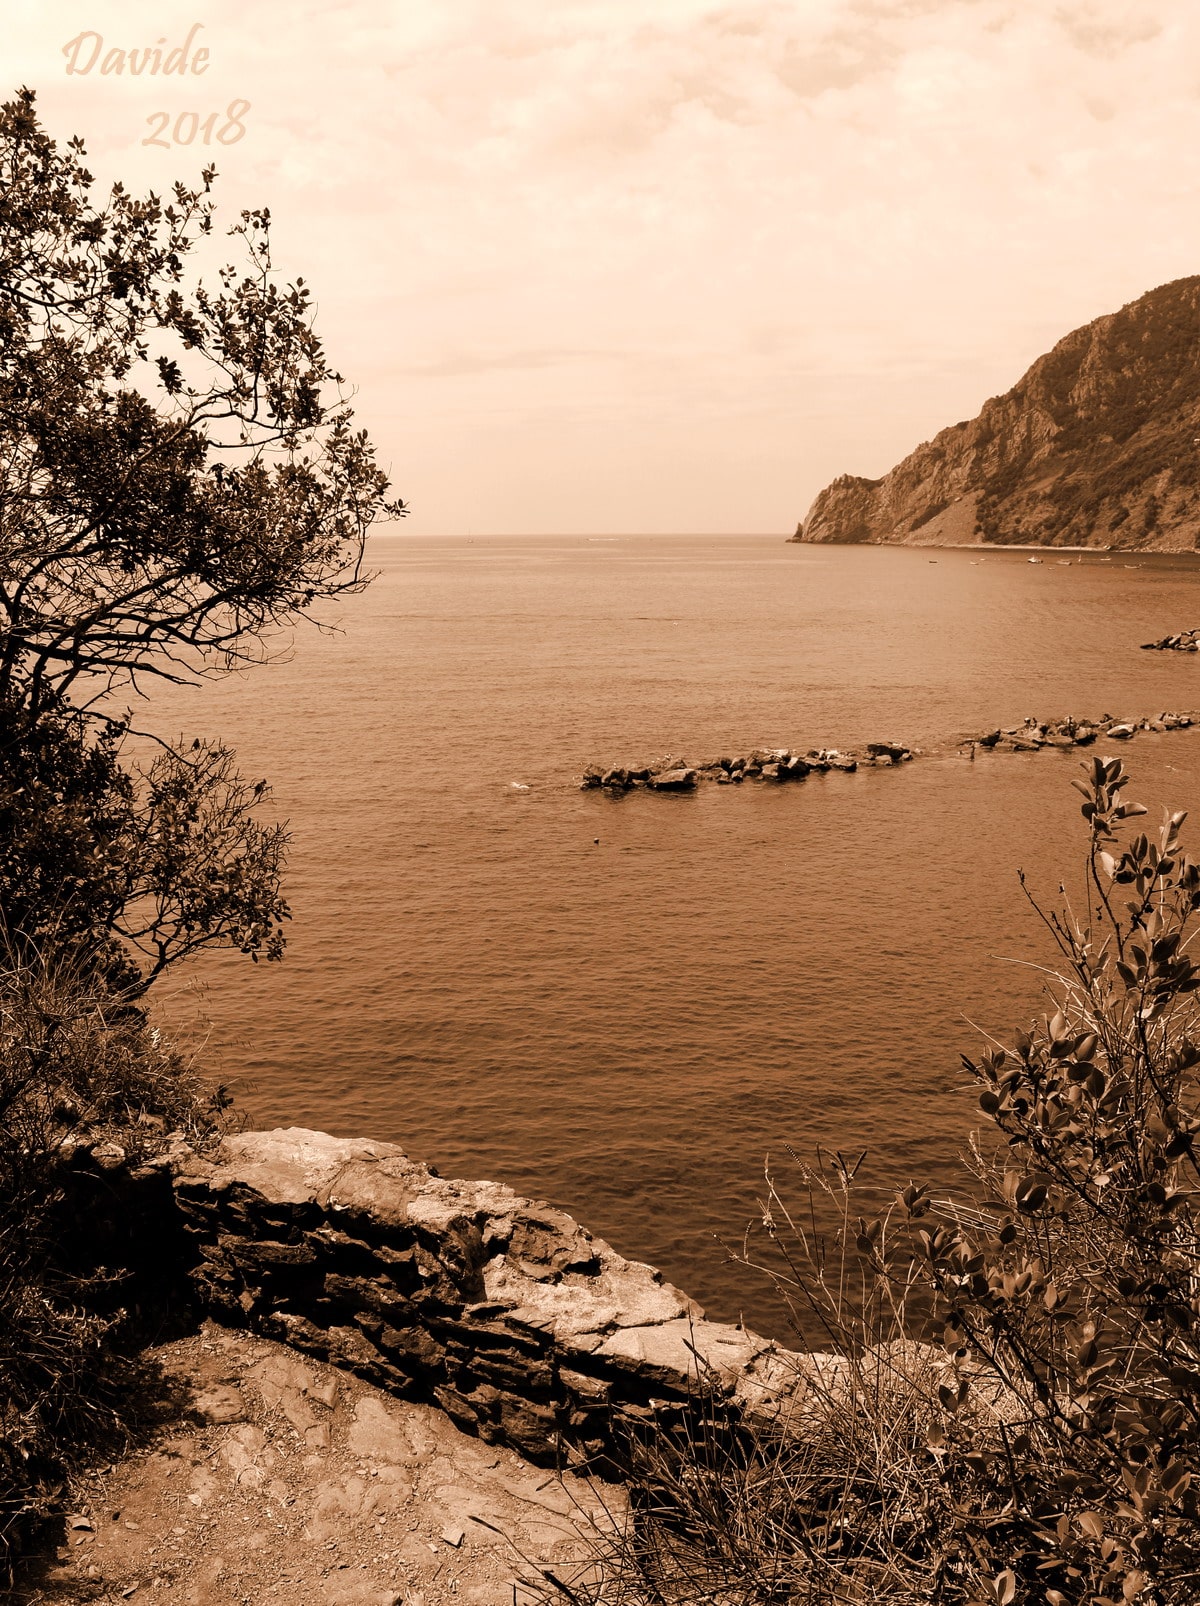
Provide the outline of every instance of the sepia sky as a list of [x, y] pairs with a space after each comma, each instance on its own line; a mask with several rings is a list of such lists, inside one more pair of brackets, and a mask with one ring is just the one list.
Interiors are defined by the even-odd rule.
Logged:
[[[1064, 332], [1164, 281], [1200, 270], [1200, 9], [1193, 0], [517, 0], [219, 0], [180, 7], [166, 0], [5, 0], [6, 92], [28, 82], [55, 137], [83, 134], [96, 176], [158, 190], [216, 160], [222, 209], [270, 205], [281, 269], [313, 284], [326, 346], [358, 388], [358, 408], [421, 532], [789, 532], [821, 486], [841, 471], [876, 475], [944, 425], [972, 415]], [[67, 73], [62, 46], [86, 29], [103, 37], [103, 51], [181, 44], [195, 23], [210, 60], [200, 77]], [[242, 99], [246, 135], [230, 145], [144, 146], [166, 113], [168, 137]]]

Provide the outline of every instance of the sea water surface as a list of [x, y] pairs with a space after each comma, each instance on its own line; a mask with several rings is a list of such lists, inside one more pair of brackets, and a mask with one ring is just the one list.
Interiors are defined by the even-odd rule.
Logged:
[[[567, 1208], [626, 1255], [654, 1262], [722, 1319], [739, 1316], [783, 1336], [781, 1305], [768, 1285], [724, 1257], [759, 1211], [765, 1158], [799, 1204], [789, 1152], [869, 1150], [865, 1174], [879, 1194], [912, 1178], [947, 1182], [973, 1118], [958, 1055], [1027, 1021], [1038, 1002], [1048, 944], [1016, 876], [1053, 904], [1060, 880], [1078, 888], [1085, 836], [1070, 783], [1083, 753], [960, 754], [959, 737], [1035, 715], [1147, 714], [1200, 706], [1200, 655], [1139, 652], [1139, 643], [1200, 622], [1200, 567], [1186, 557], [1087, 554], [1029, 564], [1027, 553], [791, 545], [777, 537], [415, 538], [401, 531], [372, 540], [377, 580], [340, 610], [341, 635], [300, 630], [291, 659], [195, 691], [157, 696], [143, 723], [227, 739], [250, 777], [267, 776], [292, 831], [290, 950], [280, 966], [212, 956], [161, 988], [167, 1016], [204, 1035], [203, 1057], [258, 1123], [306, 1125], [397, 1141], [448, 1175], [495, 1178]], [[763, 746], [850, 746], [881, 738], [933, 750], [902, 769], [620, 798], [577, 789], [584, 766], [677, 754], [691, 760]], [[1146, 804], [1200, 805], [1200, 732], [1142, 736], [1121, 749]]]

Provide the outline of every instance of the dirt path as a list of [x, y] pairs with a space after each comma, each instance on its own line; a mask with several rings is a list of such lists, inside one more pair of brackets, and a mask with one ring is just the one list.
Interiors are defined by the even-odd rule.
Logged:
[[166, 1374], [180, 1380], [186, 1407], [149, 1446], [84, 1483], [57, 1550], [33, 1561], [13, 1598], [23, 1606], [39, 1603], [168, 1601], [184, 1606], [514, 1606], [527, 1606], [537, 1598], [520, 1580], [531, 1575], [518, 1553], [569, 1578], [590, 1532], [611, 1522], [621, 1506], [617, 1491], [533, 1467], [512, 1452], [465, 1436], [437, 1409], [396, 1400], [351, 1376], [280, 1345], [206, 1323], [198, 1333], [152, 1352]]

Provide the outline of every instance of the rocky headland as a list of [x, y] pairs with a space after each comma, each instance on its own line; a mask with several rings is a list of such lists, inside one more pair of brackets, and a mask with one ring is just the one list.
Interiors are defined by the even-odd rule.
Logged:
[[1164, 284], [1118, 310], [1072, 331], [1034, 363], [1010, 391], [986, 402], [977, 417], [951, 426], [920, 446], [879, 480], [844, 474], [820, 492], [791, 539], [805, 542], [955, 545], [976, 543], [1191, 552], [1200, 542], [1200, 275]]

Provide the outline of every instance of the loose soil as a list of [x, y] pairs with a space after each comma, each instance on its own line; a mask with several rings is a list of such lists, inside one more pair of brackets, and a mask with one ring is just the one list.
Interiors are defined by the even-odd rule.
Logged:
[[12, 1599], [24, 1605], [169, 1601], [190, 1606], [530, 1606], [542, 1597], [530, 1582], [546, 1567], [565, 1579], [577, 1576], [593, 1537], [622, 1517], [619, 1491], [534, 1467], [512, 1452], [466, 1436], [438, 1409], [396, 1399], [354, 1377], [271, 1342], [206, 1323], [197, 1333], [152, 1350], [175, 1405], [159, 1431], [122, 1461], [81, 1481], [56, 1545], [29, 1561]]

